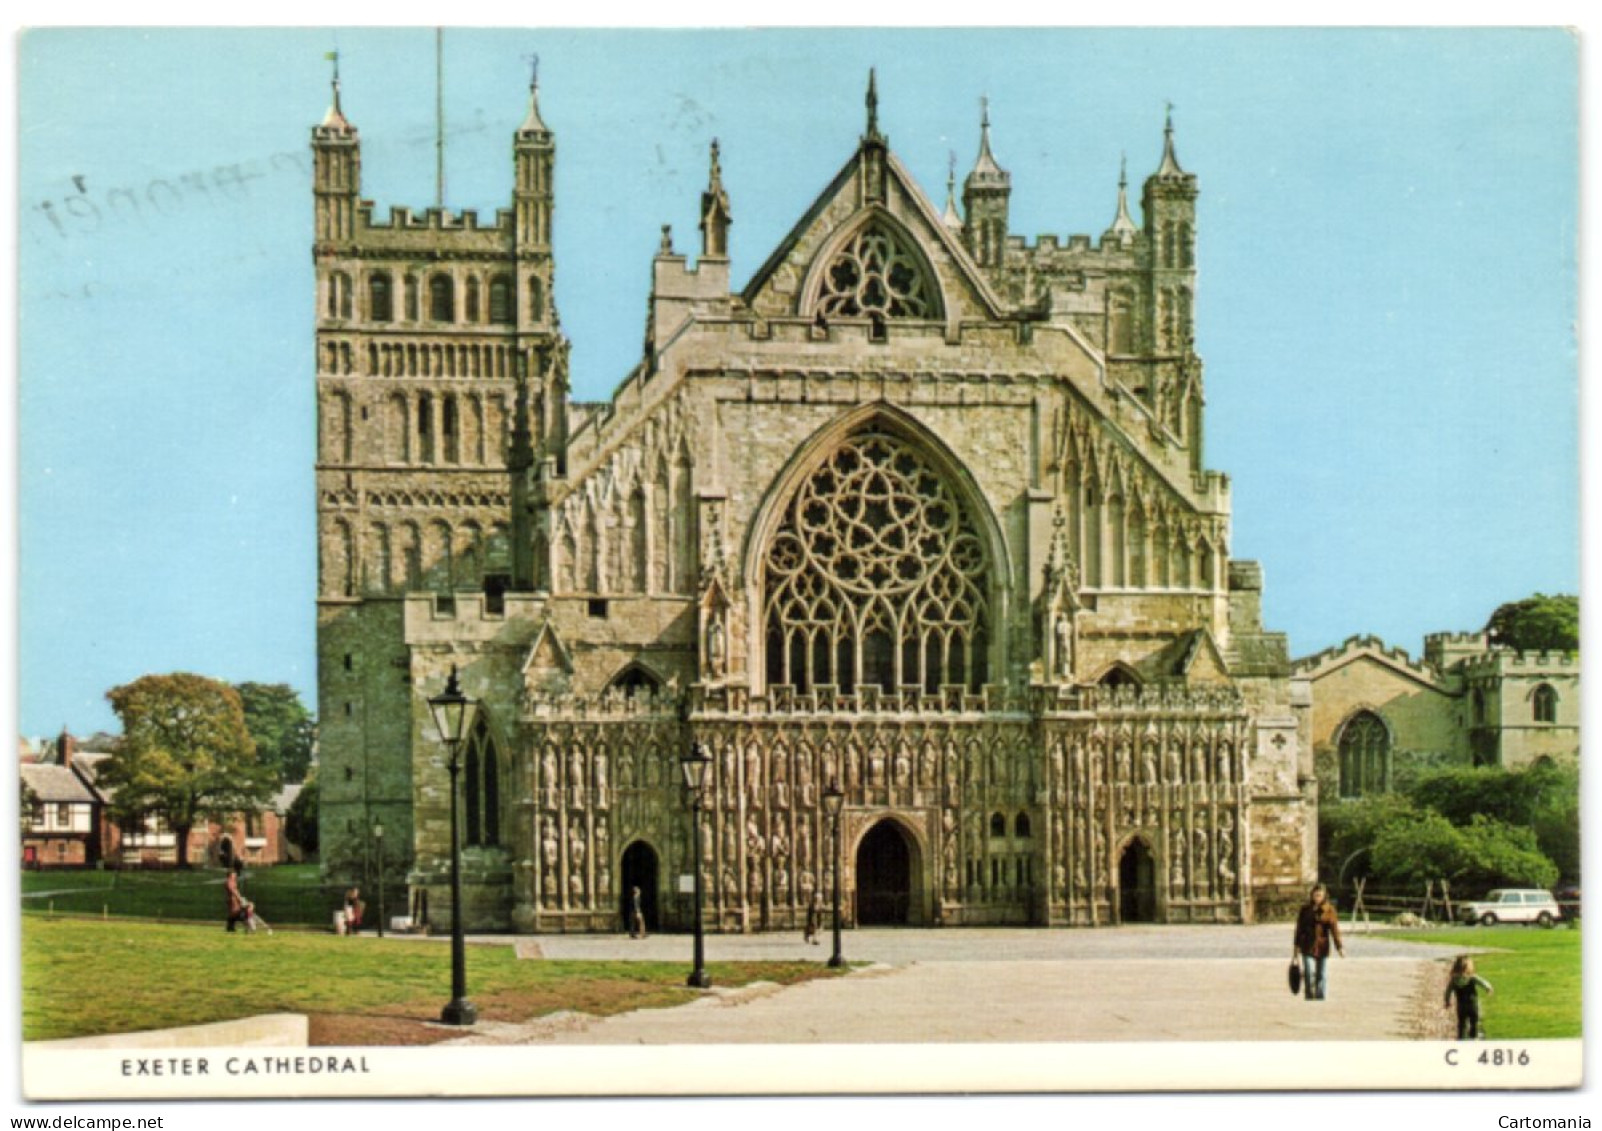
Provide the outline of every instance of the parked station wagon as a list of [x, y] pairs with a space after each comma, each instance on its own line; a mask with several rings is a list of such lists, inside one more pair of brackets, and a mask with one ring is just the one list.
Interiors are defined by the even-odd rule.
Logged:
[[1478, 923], [1488, 926], [1503, 922], [1512, 923], [1538, 923], [1543, 926], [1550, 926], [1561, 917], [1560, 907], [1550, 892], [1539, 889], [1497, 889], [1490, 892], [1484, 900], [1464, 903], [1459, 906], [1458, 916], [1467, 923]]

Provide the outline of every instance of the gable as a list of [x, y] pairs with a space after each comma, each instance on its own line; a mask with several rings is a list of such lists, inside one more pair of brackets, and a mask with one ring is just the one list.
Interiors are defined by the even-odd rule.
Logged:
[[927, 287], [937, 297], [939, 317], [948, 323], [1002, 318], [1004, 306], [958, 239], [941, 221], [936, 210], [901, 163], [886, 148], [865, 142], [833, 179], [748, 283], [742, 297], [759, 317], [812, 317], [825, 271], [864, 231], [884, 232], [928, 272]]

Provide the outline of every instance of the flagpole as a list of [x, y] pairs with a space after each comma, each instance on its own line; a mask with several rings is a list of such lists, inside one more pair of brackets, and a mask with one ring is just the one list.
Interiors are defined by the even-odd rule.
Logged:
[[444, 131], [443, 87], [443, 27], [436, 27], [436, 189], [436, 206], [443, 211], [445, 196]]

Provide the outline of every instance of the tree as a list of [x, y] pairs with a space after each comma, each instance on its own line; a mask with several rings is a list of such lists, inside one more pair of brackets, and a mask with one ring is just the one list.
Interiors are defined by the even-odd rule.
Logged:
[[25, 779], [20, 781], [20, 803], [21, 833], [25, 836], [32, 830], [35, 818], [35, 809], [39, 804], [39, 797]]
[[319, 810], [319, 791], [315, 770], [313, 770], [288, 810], [285, 820], [285, 834], [288, 840], [299, 847], [307, 857], [316, 856], [319, 846], [318, 814]]
[[260, 762], [274, 770], [283, 785], [304, 780], [312, 760], [315, 736], [315, 719], [301, 702], [298, 692], [288, 685], [245, 682], [235, 686], [243, 707], [245, 724], [256, 745]]
[[179, 867], [188, 866], [188, 836], [200, 820], [263, 807], [277, 787], [272, 769], [261, 765], [246, 727], [240, 697], [228, 684], [192, 674], [178, 673], [167, 675], [148, 675], [106, 693], [124, 728], [123, 748], [103, 765], [97, 781], [115, 793], [110, 812], [119, 821], [136, 820], [152, 810], [162, 813], [176, 836]]
[[1495, 610], [1485, 628], [1491, 644], [1520, 651], [1577, 651], [1579, 646], [1579, 600], [1573, 595], [1548, 596], [1538, 593], [1523, 600], [1504, 604]]

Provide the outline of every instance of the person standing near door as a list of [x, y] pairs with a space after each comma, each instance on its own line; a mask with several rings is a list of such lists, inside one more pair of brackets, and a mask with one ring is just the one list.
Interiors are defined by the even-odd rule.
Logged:
[[631, 888], [630, 903], [630, 938], [646, 938], [646, 926], [643, 911], [641, 889], [636, 885]]
[[1303, 964], [1304, 997], [1308, 1000], [1324, 1000], [1327, 992], [1327, 978], [1326, 965], [1331, 945], [1342, 958], [1344, 953], [1335, 907], [1327, 900], [1327, 890], [1321, 883], [1312, 888], [1308, 901], [1299, 910], [1293, 945], [1293, 962], [1298, 956]]

